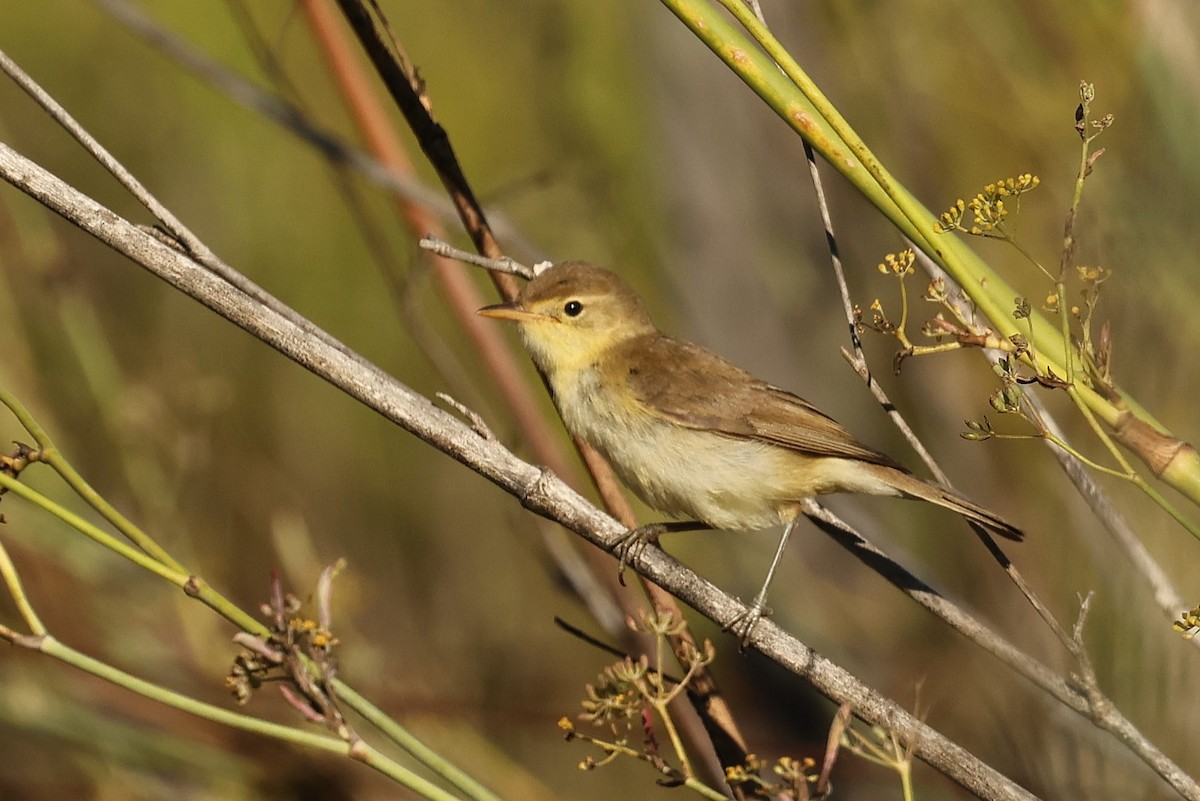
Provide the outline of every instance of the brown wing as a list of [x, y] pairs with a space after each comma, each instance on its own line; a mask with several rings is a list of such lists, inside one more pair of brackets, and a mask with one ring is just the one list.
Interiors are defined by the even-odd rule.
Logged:
[[609, 363], [626, 363], [625, 375], [611, 375], [611, 380], [625, 382], [636, 399], [652, 413], [693, 429], [711, 431], [733, 437], [757, 440], [817, 456], [852, 458], [905, 470], [891, 458], [860, 443], [845, 428], [800, 397], [765, 382], [695, 344], [660, 336], [635, 339], [622, 348], [623, 354]]

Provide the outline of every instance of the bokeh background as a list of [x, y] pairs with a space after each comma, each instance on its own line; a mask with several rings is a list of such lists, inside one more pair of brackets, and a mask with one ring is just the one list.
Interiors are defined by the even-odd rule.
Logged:
[[[547, 559], [532, 518], [509, 497], [9, 189], [0, 189], [0, 383], [25, 401], [92, 484], [244, 609], [263, 602], [273, 567], [302, 596], [336, 557], [349, 559], [335, 597], [343, 676], [432, 745], [510, 799], [646, 797], [662, 793], [645, 766], [627, 762], [580, 774], [584, 745], [563, 743], [555, 726], [609, 658], [555, 628], [554, 615], [598, 630]], [[616, 267], [645, 293], [662, 327], [697, 340], [830, 411], [865, 440], [917, 465], [838, 351], [848, 340], [798, 139], [659, 4], [457, 0], [408, 4], [381, 0], [482, 200], [536, 245], [517, 257], [584, 258]], [[1096, 83], [1096, 112], [1117, 116], [1081, 209], [1079, 262], [1112, 268], [1099, 315], [1112, 321], [1117, 379], [1180, 437], [1198, 438], [1196, 198], [1200, 191], [1200, 12], [1189, 2], [1044, 0], [996, 4], [763, 2], [775, 31], [901, 182], [936, 210], [998, 178], [1034, 171], [1043, 185], [1024, 201], [1019, 231], [1027, 247], [1053, 265], [1079, 154], [1072, 121], [1081, 78]], [[226, 261], [420, 392], [448, 391], [472, 404], [509, 444], [528, 456], [382, 192], [354, 178], [356, 209], [316, 150], [205, 84], [88, 2], [0, 0], [0, 46], [34, 76]], [[891, 341], [867, 335], [875, 374], [960, 487], [1029, 530], [1011, 556], [1062, 621], [1074, 621], [1080, 593], [1096, 592], [1086, 637], [1104, 688], [1135, 723], [1191, 773], [1200, 771], [1196, 732], [1200, 653], [1180, 638], [1037, 442], [963, 442], [961, 420], [984, 414], [994, 379], [977, 353], [911, 360], [893, 377]], [[1045, 798], [1174, 797], [1161, 782], [1107, 736], [1057, 706], [925, 613], [812, 529], [792, 545], [772, 599], [776, 621]], [[367, 768], [223, 729], [157, 706], [25, 650], [0, 655], [0, 798], [385, 798], [397, 790]], [[41, 613], [60, 639], [132, 672], [212, 702], [232, 705], [221, 682], [235, 651], [228, 626], [169, 587], [102, 551], [29, 505], [5, 497], [3, 536]], [[158, 24], [262, 87], [276, 89], [262, 56], [279, 60], [300, 102], [322, 127], [354, 143], [357, 136], [299, 12], [287, 0], [144, 1], [137, 4]], [[832, 504], [929, 582], [1065, 674], [1066, 655], [956, 517], [896, 501], [841, 499]], [[759, 756], [819, 756], [832, 706], [697, 619], [722, 650], [715, 671]], [[150, 219], [12, 84], [0, 80], [0, 139], [135, 221]], [[873, 266], [903, 244], [891, 227], [828, 170], [832, 209], [855, 300], [896, 302], [895, 289]], [[752, 595], [774, 550], [774, 535], [696, 534], [668, 539], [668, 550], [734, 593]], [[1155, 557], [1193, 602], [1200, 545], [1131, 488], [1101, 479]], [[841, 799], [900, 798], [895, 775], [847, 756], [835, 775]], [[1048, 289], [1008, 248], [981, 242], [981, 251], [1032, 299]], [[933, 771], [918, 769], [918, 798], [965, 797]], [[1067, 407], [1047, 398], [1084, 452], [1102, 455]], [[284, 722], [294, 716], [271, 692], [258, 694], [248, 710]], [[408, 313], [397, 304], [383, 269], [407, 277]], [[365, 243], [364, 218], [383, 231], [385, 265]], [[31, 469], [28, 481], [68, 501], [64, 487]], [[22, 439], [16, 421], [0, 416], [0, 440]]]

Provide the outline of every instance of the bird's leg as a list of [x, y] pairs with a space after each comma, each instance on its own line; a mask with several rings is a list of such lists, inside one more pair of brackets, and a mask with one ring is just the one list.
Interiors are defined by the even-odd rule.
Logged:
[[740, 649], [745, 649], [756, 626], [762, 618], [770, 616], [771, 610], [766, 605], [767, 594], [797, 519], [793, 518], [784, 529], [763, 585], [747, 609], [731, 620], [723, 629], [741, 637]]
[[620, 584], [624, 586], [624, 572], [629, 563], [637, 559], [648, 543], [657, 543], [660, 536], [665, 533], [699, 530], [709, 528], [702, 521], [669, 521], [648, 524], [629, 530], [614, 547], [613, 553], [619, 557], [618, 577]]

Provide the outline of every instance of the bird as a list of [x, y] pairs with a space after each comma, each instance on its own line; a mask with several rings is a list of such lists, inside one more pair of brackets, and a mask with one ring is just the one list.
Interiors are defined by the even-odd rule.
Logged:
[[693, 529], [740, 531], [784, 526], [783, 538], [762, 588], [739, 622], [745, 645], [759, 619], [769, 613], [766, 594], [788, 537], [795, 526], [806, 498], [832, 493], [859, 493], [917, 499], [944, 507], [1002, 537], [1019, 542], [1025, 534], [1002, 517], [955, 492], [915, 476], [894, 459], [860, 442], [847, 429], [798, 395], [763, 380], [700, 345], [664, 334], [653, 322], [642, 300], [617, 273], [584, 261], [564, 261], [531, 278], [512, 302], [483, 307], [479, 315], [516, 322], [522, 343], [547, 382], [566, 429], [604, 455], [621, 481], [651, 508], [677, 520], [633, 528], [617, 546], [622, 566], [663, 532]]

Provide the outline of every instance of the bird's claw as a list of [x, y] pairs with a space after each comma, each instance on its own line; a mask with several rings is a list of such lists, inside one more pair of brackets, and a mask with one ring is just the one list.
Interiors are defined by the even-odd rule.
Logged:
[[650, 524], [628, 530], [614, 548], [613, 553], [619, 557], [618, 570], [618, 580], [621, 585], [625, 587], [624, 573], [629, 564], [638, 559], [648, 544], [658, 542], [659, 536], [664, 530], [664, 526], [660, 524]]
[[744, 652], [749, 644], [752, 635], [759, 622], [763, 619], [771, 616], [772, 610], [766, 606], [762, 598], [756, 598], [748, 607], [723, 626], [722, 630], [731, 632], [740, 639], [739, 650]]

